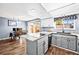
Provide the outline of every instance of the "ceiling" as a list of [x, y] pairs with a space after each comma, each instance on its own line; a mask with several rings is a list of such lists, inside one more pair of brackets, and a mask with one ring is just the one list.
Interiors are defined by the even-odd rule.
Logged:
[[60, 8], [64, 6], [72, 4], [73, 3], [0, 3], [0, 16], [3, 17], [14, 18], [18, 19], [16, 18], [27, 20], [25, 21], [31, 20], [37, 18], [47, 18], [51, 16], [50, 11], [52, 11], [58, 8]]
[[49, 12], [62, 7], [72, 4], [73, 3], [42, 3], [41, 5]]
[[47, 13], [47, 12], [42, 6], [40, 3], [0, 3], [0, 16], [3, 17], [14, 18], [18, 19], [17, 18], [23, 19], [29, 21], [27, 20], [31, 20], [37, 18], [44, 18], [49, 17], [49, 13]]

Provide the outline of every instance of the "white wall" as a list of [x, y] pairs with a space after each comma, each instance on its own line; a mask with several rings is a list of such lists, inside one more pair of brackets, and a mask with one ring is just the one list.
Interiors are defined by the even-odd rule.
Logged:
[[54, 23], [52, 22], [54, 22], [54, 18], [49, 18], [47, 19], [42, 19], [41, 22], [41, 27], [54, 27]]

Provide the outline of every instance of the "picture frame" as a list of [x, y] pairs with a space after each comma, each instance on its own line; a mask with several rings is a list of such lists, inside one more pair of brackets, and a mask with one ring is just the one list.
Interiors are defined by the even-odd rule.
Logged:
[[8, 20], [8, 26], [17, 26], [17, 22], [14, 20]]

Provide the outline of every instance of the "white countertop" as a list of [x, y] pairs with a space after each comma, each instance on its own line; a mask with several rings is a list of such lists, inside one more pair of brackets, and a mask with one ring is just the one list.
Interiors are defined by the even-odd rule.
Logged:
[[27, 35], [28, 35], [39, 38], [40, 36], [40, 32], [36, 33], [27, 33]]
[[30, 35], [26, 34], [27, 35], [22, 35], [19, 37], [24, 38], [27, 40], [34, 41], [38, 39], [39, 38], [34, 37]]
[[72, 33], [70, 34], [78, 36], [78, 40], [79, 38], [79, 34], [77, 33]]
[[46, 35], [48, 35], [52, 33], [53, 32], [38, 32], [36, 33], [29, 33], [25, 35], [22, 35], [19, 37], [24, 38], [28, 40], [33, 41], [34, 41], [39, 39], [45, 36], [40, 36], [40, 33], [42, 33]]
[[57, 32], [39, 32], [41, 33], [49, 35], [50, 34], [55, 33]]

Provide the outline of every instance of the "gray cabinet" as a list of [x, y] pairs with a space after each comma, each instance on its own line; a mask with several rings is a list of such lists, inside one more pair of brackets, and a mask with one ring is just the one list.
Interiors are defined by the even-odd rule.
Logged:
[[62, 43], [61, 43], [63, 48], [68, 48], [68, 38], [64, 37], [62, 37]]
[[77, 45], [76, 39], [77, 41], [77, 37], [75, 36], [69, 35], [71, 36], [63, 35], [56, 35], [58, 34], [52, 36], [52, 44], [56, 45], [60, 47], [66, 48], [72, 50], [76, 50], [77, 49], [76, 45], [77, 47], [76, 43]]
[[62, 46], [63, 48], [67, 48], [71, 50], [76, 50], [76, 37], [74, 36], [63, 36], [62, 39]]
[[48, 36], [45, 36], [44, 38], [45, 44], [44, 53], [46, 53], [48, 49]]
[[32, 55], [41, 55], [45, 54], [48, 49], [48, 36], [46, 34], [45, 36], [38, 39], [34, 41], [28, 41], [27, 44], [27, 54]]
[[55, 45], [62, 47], [61, 46], [61, 36], [59, 35], [53, 35], [52, 38], [52, 44]]
[[57, 46], [61, 47], [61, 40], [62, 42], [61, 38], [62, 39], [60, 35], [57, 35]]
[[37, 50], [36, 45], [37, 45], [36, 41], [31, 41], [27, 40], [29, 41], [25, 44], [27, 44], [26, 50], [28, 55], [36, 55], [37, 54]]
[[69, 38], [68, 44], [69, 42], [69, 47], [68, 48], [72, 50], [76, 50], [76, 38], [74, 37], [70, 37], [72, 38]]
[[44, 54], [43, 49], [43, 42], [41, 45], [37, 47], [37, 54], [39, 55]]
[[[48, 36], [46, 36], [44, 37], [39, 40], [38, 41], [38, 52], [39, 56], [41, 54], [47, 53], [46, 52], [48, 49]], [[39, 48], [40, 48], [40, 49], [39, 50]]]
[[44, 48], [43, 44], [44, 38], [42, 38], [37, 41], [38, 46], [37, 44], [37, 49], [38, 55], [44, 54], [43, 51], [43, 46]]
[[53, 45], [57, 45], [57, 37], [58, 36], [54, 35], [52, 37], [52, 43]]

